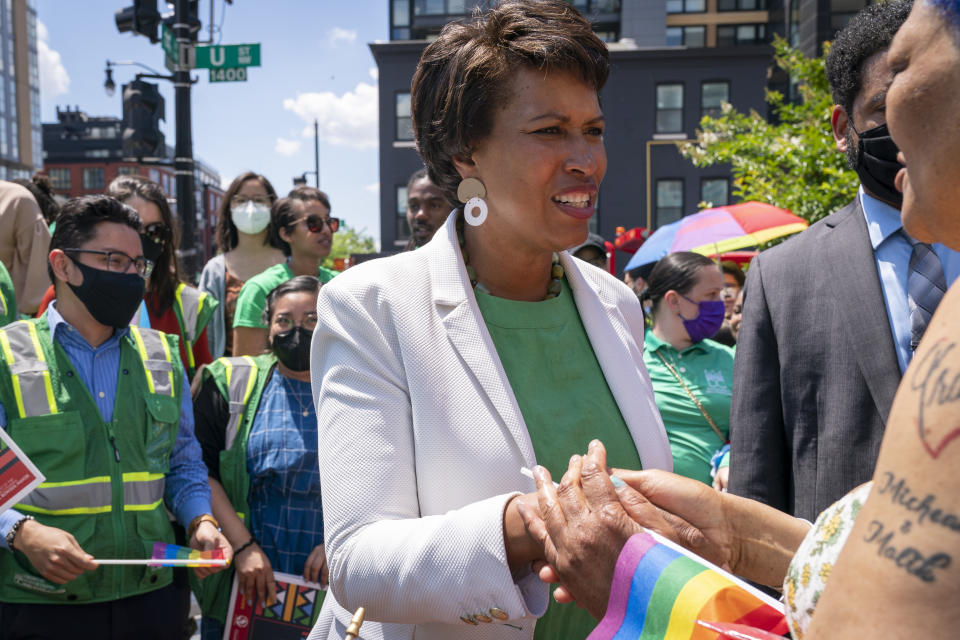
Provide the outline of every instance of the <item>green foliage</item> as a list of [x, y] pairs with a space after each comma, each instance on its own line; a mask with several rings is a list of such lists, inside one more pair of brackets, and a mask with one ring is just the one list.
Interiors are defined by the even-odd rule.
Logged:
[[333, 269], [334, 259], [339, 258], [345, 258], [353, 254], [372, 253], [377, 251], [373, 238], [365, 233], [365, 230], [357, 230], [342, 222], [340, 227], [333, 237], [333, 242], [330, 254], [324, 261], [322, 265], [326, 268]]
[[699, 167], [728, 162], [732, 167], [734, 195], [745, 201], [755, 200], [787, 209], [812, 223], [847, 204], [855, 196], [859, 182], [855, 173], [847, 168], [845, 156], [835, 149], [830, 123], [833, 102], [824, 70], [824, 58], [809, 59], [778, 36], [774, 43], [776, 64], [797, 82], [800, 100], [795, 103], [788, 102], [780, 92], [767, 90], [766, 99], [774, 115], [773, 124], [754, 111], [747, 114], [738, 112], [725, 102], [719, 118], [703, 117], [697, 135], [697, 141], [679, 144], [681, 153]]

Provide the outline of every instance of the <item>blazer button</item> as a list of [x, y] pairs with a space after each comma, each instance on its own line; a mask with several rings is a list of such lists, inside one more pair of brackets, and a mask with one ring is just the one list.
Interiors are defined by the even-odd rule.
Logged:
[[508, 620], [508, 615], [502, 609], [495, 607], [489, 610], [490, 615], [494, 618], [500, 620]]
[[470, 616], [460, 616], [461, 621], [465, 623], [473, 626], [477, 626], [479, 624]]
[[475, 614], [473, 617], [474, 619], [485, 623], [489, 623], [492, 621], [490, 617], [484, 614], [480, 613], [481, 614]]

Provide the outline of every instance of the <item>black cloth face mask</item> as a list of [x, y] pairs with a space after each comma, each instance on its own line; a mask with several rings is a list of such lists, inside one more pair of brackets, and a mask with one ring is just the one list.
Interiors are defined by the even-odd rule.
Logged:
[[862, 132], [857, 131], [851, 121], [850, 126], [859, 138], [857, 153], [856, 172], [863, 186], [873, 195], [899, 209], [902, 205], [903, 194], [895, 188], [895, 178], [902, 166], [897, 160], [898, 148], [890, 136], [886, 123]]
[[271, 343], [272, 350], [280, 362], [290, 370], [296, 372], [308, 371], [310, 367], [310, 351], [313, 332], [300, 327], [294, 327], [284, 332], [275, 334]]
[[101, 324], [119, 329], [129, 326], [132, 319], [143, 299], [145, 290], [145, 279], [136, 273], [121, 273], [98, 269], [83, 264], [71, 258], [83, 276], [83, 282], [79, 285], [67, 283], [95, 320]]
[[157, 242], [152, 237], [142, 234], [140, 235], [142, 244], [143, 254], [146, 259], [155, 264], [160, 256], [163, 252], [165, 246], [165, 242]]

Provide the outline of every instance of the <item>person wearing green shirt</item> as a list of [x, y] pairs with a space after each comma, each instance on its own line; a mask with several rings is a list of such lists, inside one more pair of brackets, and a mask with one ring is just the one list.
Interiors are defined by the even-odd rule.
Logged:
[[340, 219], [330, 216], [331, 207], [327, 195], [318, 189], [307, 186], [298, 186], [288, 196], [274, 202], [268, 233], [271, 243], [280, 248], [288, 259], [245, 281], [237, 300], [233, 328], [233, 356], [256, 355], [264, 352], [267, 347], [268, 327], [263, 316], [268, 292], [295, 276], [308, 275], [317, 277], [322, 284], [328, 282], [338, 273], [320, 265], [330, 252], [334, 233], [339, 229]]
[[724, 318], [723, 277], [717, 265], [707, 257], [689, 252], [677, 252], [664, 257], [651, 272], [644, 297], [651, 299], [653, 327], [646, 332], [644, 343], [644, 360], [650, 375], [656, 399], [670, 443], [674, 461], [674, 472], [712, 485], [710, 458], [728, 442], [734, 356], [733, 349], [709, 339], [719, 328]]
[[17, 310], [14, 286], [9, 274], [4, 264], [0, 261], [0, 326], [5, 325], [17, 319]]

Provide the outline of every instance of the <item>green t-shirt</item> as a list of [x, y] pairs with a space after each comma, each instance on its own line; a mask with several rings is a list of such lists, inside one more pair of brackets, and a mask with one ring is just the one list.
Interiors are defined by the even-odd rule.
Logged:
[[14, 286], [9, 274], [4, 264], [0, 261], [0, 327], [18, 319], [18, 314]]
[[[479, 306], [527, 427], [538, 463], [549, 470], [557, 482], [566, 471], [571, 455], [585, 453], [590, 440], [598, 438], [606, 445], [609, 466], [638, 469], [642, 466], [635, 444], [606, 381], [583, 326], [570, 289], [564, 280], [562, 293], [556, 298], [539, 302], [524, 302], [507, 300], [476, 291]], [[597, 623], [586, 611], [573, 604], [559, 605], [551, 597], [547, 614], [536, 623], [535, 640], [561, 638], [573, 640], [586, 638]]]
[[[675, 473], [711, 484], [710, 461], [713, 454], [723, 446], [729, 438], [730, 411], [733, 377], [734, 349], [710, 340], [703, 340], [680, 352], [648, 330], [645, 335], [644, 360], [650, 375], [657, 405], [662, 417], [671, 448]], [[658, 351], [666, 359], [704, 408], [724, 435], [724, 439], [719, 438], [690, 397], [658, 355]]]
[[[236, 305], [233, 327], [269, 328], [262, 320], [262, 316], [266, 306], [266, 297], [277, 286], [293, 278], [294, 274], [288, 264], [284, 262], [273, 266], [246, 281], [241, 289]], [[339, 273], [319, 266], [317, 276], [323, 285], [328, 282]]]

